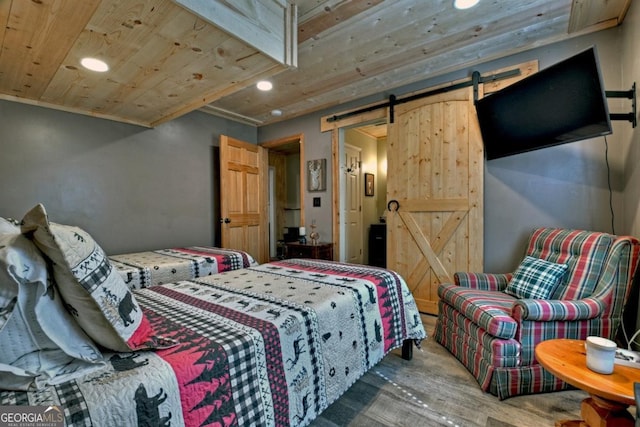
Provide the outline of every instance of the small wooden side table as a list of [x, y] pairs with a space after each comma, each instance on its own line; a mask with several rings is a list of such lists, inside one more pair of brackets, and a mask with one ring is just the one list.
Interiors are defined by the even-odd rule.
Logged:
[[589, 393], [590, 397], [583, 400], [581, 406], [581, 412], [582, 420], [562, 420], [555, 423], [555, 427], [585, 427], [634, 427], [635, 421], [626, 408], [631, 405], [635, 405], [634, 382], [640, 382], [640, 369], [618, 365], [614, 365], [614, 372], [610, 374], [599, 374], [589, 369], [586, 365], [586, 356], [585, 341], [581, 340], [561, 339], [554, 339], [540, 342], [535, 349], [536, 358], [543, 367], [560, 379]]
[[333, 243], [324, 243], [320, 242], [316, 244], [308, 243], [290, 242], [286, 244], [286, 258], [309, 258], [323, 260], [333, 260]]

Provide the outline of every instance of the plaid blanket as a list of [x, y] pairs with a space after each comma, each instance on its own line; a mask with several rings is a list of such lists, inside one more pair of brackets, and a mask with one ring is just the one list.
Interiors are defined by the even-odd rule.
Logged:
[[127, 254], [113, 255], [109, 257], [111, 263], [118, 271], [127, 285], [132, 289], [138, 289], [165, 283], [170, 283], [182, 280], [189, 280], [221, 272], [254, 266], [258, 264], [251, 255], [243, 251], [210, 247], [195, 246], [190, 247], [165, 249]]
[[59, 405], [63, 408], [68, 426], [102, 425], [177, 426], [225, 426], [232, 425], [271, 426], [303, 426], [308, 424], [392, 349], [400, 347], [405, 339], [422, 340], [426, 335], [413, 299], [403, 280], [397, 274], [383, 269], [315, 260], [286, 260], [209, 276], [205, 278], [162, 285], [134, 291], [136, 298], [157, 331], [180, 342], [178, 346], [153, 352], [111, 353], [106, 355], [109, 362], [106, 367], [79, 379], [33, 392], [0, 391], [0, 405]]

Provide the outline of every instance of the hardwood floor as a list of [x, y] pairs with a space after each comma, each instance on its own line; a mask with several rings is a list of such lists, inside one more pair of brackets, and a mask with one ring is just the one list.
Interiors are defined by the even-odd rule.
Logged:
[[553, 426], [556, 419], [579, 419], [580, 401], [588, 395], [580, 390], [574, 390], [527, 396], [520, 396], [500, 401], [495, 396], [482, 392], [476, 381], [461, 363], [431, 338], [435, 323], [435, 316], [423, 315], [423, 322], [429, 336], [422, 344], [422, 350], [415, 350], [413, 361], [401, 360], [399, 349], [393, 352], [366, 374], [314, 421], [312, 427], [357, 426], [374, 427], [378, 426], [519, 427]]

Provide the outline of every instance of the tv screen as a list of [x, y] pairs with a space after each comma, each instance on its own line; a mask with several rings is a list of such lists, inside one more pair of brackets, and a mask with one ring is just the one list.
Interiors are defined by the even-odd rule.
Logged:
[[591, 48], [485, 97], [477, 101], [476, 108], [487, 160], [498, 158], [570, 142], [608, 134], [612, 132], [605, 91], [603, 87], [595, 46]]

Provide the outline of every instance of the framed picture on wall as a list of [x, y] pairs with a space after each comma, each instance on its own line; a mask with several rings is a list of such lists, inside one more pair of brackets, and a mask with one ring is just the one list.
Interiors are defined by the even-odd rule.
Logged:
[[374, 196], [374, 192], [375, 180], [374, 174], [369, 173], [365, 173], [364, 175], [365, 191], [365, 196]]
[[319, 159], [315, 160], [311, 160], [307, 161], [307, 175], [308, 191], [313, 192], [326, 191], [326, 159]]

